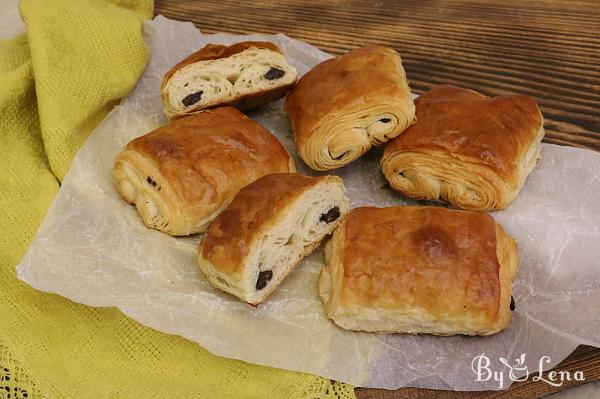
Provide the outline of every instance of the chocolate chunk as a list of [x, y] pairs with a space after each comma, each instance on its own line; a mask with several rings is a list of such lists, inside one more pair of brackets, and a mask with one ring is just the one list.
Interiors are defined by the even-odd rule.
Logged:
[[193, 93], [183, 98], [182, 103], [184, 105], [187, 107], [192, 105], [200, 101], [203, 91], [199, 91], [195, 93]]
[[148, 176], [147, 178], [147, 182], [153, 186], [154, 187], [156, 187], [157, 183], [151, 179], [152, 178]]
[[324, 222], [326, 223], [330, 223], [336, 220], [340, 217], [340, 212], [339, 207], [335, 206], [336, 207], [331, 208], [327, 213], [321, 214], [319, 220]]
[[515, 301], [513, 296], [511, 294], [510, 310], [513, 311], [515, 310], [516, 306]]
[[266, 287], [266, 286], [273, 276], [273, 274], [272, 270], [266, 270], [260, 272], [258, 278], [256, 282], [256, 290], [261, 290]]
[[264, 78], [268, 80], [272, 80], [279, 79], [285, 75], [285, 73], [283, 70], [273, 67], [272, 66], [266, 74], [265, 72]]
[[379, 120], [381, 121], [380, 122], [384, 123], [388, 123], [392, 120], [389, 118], [383, 118]]

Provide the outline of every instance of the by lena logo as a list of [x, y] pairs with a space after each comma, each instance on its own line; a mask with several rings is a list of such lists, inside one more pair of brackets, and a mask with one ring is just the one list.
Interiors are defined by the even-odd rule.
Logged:
[[[497, 360], [504, 366], [503, 370], [492, 370], [491, 361], [483, 352], [482, 354], [474, 357], [471, 366], [473, 371], [476, 375], [476, 381], [481, 382], [493, 380], [498, 383], [498, 388], [503, 388], [505, 380], [505, 371], [508, 371], [508, 378], [512, 381], [523, 381], [527, 379], [529, 374], [528, 368], [526, 364], [526, 354], [522, 354], [512, 363], [502, 357]], [[550, 364], [551, 360], [550, 356], [543, 356], [539, 359], [538, 368], [538, 373], [532, 377], [532, 381], [541, 381], [556, 387], [563, 385], [566, 381], [585, 381], [583, 371], [576, 371], [572, 373], [568, 371], [549, 371], [545, 377], [543, 374], [544, 365]]]

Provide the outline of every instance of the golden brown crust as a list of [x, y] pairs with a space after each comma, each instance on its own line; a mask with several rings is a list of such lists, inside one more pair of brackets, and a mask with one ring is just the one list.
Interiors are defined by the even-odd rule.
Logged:
[[[171, 195], [174, 203], [185, 218], [187, 227], [195, 226], [194, 221], [203, 220], [220, 210], [242, 187], [267, 174], [273, 173], [295, 171], [295, 167], [292, 159], [278, 140], [263, 127], [232, 107], [221, 107], [183, 118], [135, 139], [128, 144], [122, 154], [126, 154], [133, 151], [154, 166], [160, 175], [157, 191], [163, 185], [167, 188], [156, 195]], [[188, 234], [199, 231], [195, 229], [191, 231], [170, 232], [175, 235]], [[156, 176], [148, 176], [149, 182], [158, 180]], [[145, 182], [147, 176], [141, 176]], [[116, 165], [120, 165], [119, 158]]]
[[519, 163], [539, 136], [539, 131], [542, 124], [542, 115], [534, 98], [522, 95], [512, 95], [493, 97], [488, 97], [474, 91], [450, 85], [441, 85], [415, 99], [417, 123], [389, 143], [384, 152], [384, 159], [394, 153], [411, 151], [448, 153], [455, 157], [467, 159], [471, 162], [486, 165], [508, 182], [519, 180]]
[[300, 195], [306, 190], [328, 180], [341, 182], [340, 178], [336, 176], [309, 177], [297, 174], [282, 173], [268, 175], [243, 188], [229, 205], [210, 225], [200, 245], [202, 249], [201, 256], [211, 262], [218, 269], [225, 273], [235, 274], [244, 263], [243, 261], [254, 244], [254, 240], [261, 238], [261, 231], [269, 227], [271, 219], [281, 216], [281, 211], [287, 207]]
[[419, 305], [433, 314], [483, 312], [492, 320], [498, 313], [499, 287], [498, 275], [499, 265], [496, 254], [495, 222], [489, 215], [481, 213], [462, 212], [436, 207], [396, 207], [392, 208], [360, 208], [354, 210], [347, 216], [343, 259], [345, 280], [342, 294], [343, 302], [350, 303], [357, 301], [379, 307], [395, 307], [399, 304]]
[[[316, 66], [301, 78], [286, 99], [286, 110], [290, 116], [299, 155], [314, 170], [330, 170], [352, 161], [374, 145], [378, 145], [396, 136], [414, 122], [414, 105], [399, 54], [391, 48], [379, 46], [367, 46], [350, 51], [345, 55], [328, 60]], [[374, 123], [372, 118], [390, 121], [395, 125], [392, 131], [385, 130], [385, 122], [376, 129], [361, 125], [365, 122]], [[353, 148], [355, 142], [366, 141], [360, 150]], [[353, 153], [349, 159], [344, 153]], [[384, 136], [380, 131], [386, 131]]]
[[[484, 213], [452, 210], [439, 207], [404, 206], [385, 208], [359, 208], [352, 210], [336, 231], [327, 249], [327, 266], [323, 269], [319, 284], [320, 293], [329, 316], [337, 323], [346, 328], [388, 332], [425, 332], [443, 335], [456, 333], [488, 335], [505, 328], [510, 320], [510, 295], [518, 264], [516, 244], [490, 216]], [[377, 327], [373, 328], [365, 320], [370, 318]]]
[[163, 79], [162, 86], [166, 83], [171, 76], [178, 70], [186, 66], [200, 61], [224, 58], [226, 58], [252, 47], [263, 48], [281, 53], [280, 49], [273, 43], [260, 41], [246, 41], [227, 46], [221, 45], [209, 44], [182, 60], [170, 69], [165, 75]]

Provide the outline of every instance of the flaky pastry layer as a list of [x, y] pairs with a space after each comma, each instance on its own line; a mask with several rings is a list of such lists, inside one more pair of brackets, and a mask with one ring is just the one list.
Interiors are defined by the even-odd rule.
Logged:
[[392, 188], [411, 198], [446, 201], [459, 208], [485, 211], [504, 208], [515, 199], [540, 157], [541, 142], [544, 136], [543, 119], [535, 100], [525, 96], [487, 97], [473, 91], [452, 86], [444, 85], [433, 89], [416, 100], [418, 122], [388, 145], [381, 160], [382, 171]]
[[188, 235], [204, 231], [209, 223], [225, 208], [240, 189], [255, 180], [267, 174], [295, 171], [294, 162], [279, 141], [263, 127], [232, 107], [221, 107], [180, 119], [131, 141], [116, 158], [113, 168], [113, 179], [121, 196], [129, 203], [134, 204], [146, 225], [172, 235]]
[[301, 78], [286, 100], [286, 109], [291, 119], [298, 154], [308, 166], [315, 170], [329, 170], [341, 167], [357, 159], [375, 145], [380, 145], [397, 136], [414, 122], [415, 108], [400, 57], [393, 49], [379, 46], [368, 46], [351, 51], [343, 56], [328, 60], [318, 65]]

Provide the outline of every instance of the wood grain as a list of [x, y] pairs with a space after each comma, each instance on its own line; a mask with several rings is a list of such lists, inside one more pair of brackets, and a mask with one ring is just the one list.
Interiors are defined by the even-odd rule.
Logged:
[[[342, 0], [319, 1], [299, 0], [241, 2], [237, 0], [195, 1], [156, 0], [155, 12], [174, 19], [192, 22], [205, 33], [224, 32], [244, 34], [256, 32], [285, 34], [308, 42], [334, 54], [340, 54], [358, 46], [377, 43], [393, 47], [401, 54], [413, 91], [421, 93], [440, 83], [452, 83], [491, 95], [518, 93], [535, 97], [540, 104], [545, 118], [546, 142], [600, 150], [600, 6], [598, 1], [532, 1], [406, 0], [402, 1]], [[411, 388], [389, 391], [357, 388], [357, 398], [494, 398], [507, 397], [525, 399], [537, 398], [579, 383], [573, 381], [558, 388], [531, 379], [513, 385], [508, 391], [462, 392], [438, 391]], [[600, 349], [581, 346], [555, 369], [562, 370], [584, 370], [587, 382], [600, 379]]]
[[399, 51], [413, 90], [420, 93], [440, 83], [451, 83], [475, 89], [490, 95], [520, 93], [535, 97], [541, 105], [546, 121], [546, 142], [590, 148], [600, 150], [600, 34], [600, 7], [597, 2], [573, 1], [424, 1], [416, 0], [394, 1], [308, 1], [304, 0], [240, 2], [236, 0], [202, 1], [172, 1], [158, 0], [155, 12], [176, 19], [193, 21], [202, 31], [209, 33], [220, 31], [236, 33], [264, 32], [285, 34], [306, 41], [334, 54], [339, 54], [358, 46], [375, 43], [391, 46]]
[[[461, 392], [425, 389], [407, 388], [394, 391], [375, 389], [355, 388], [357, 399], [396, 399], [400, 398], [421, 399], [485, 399], [516, 398], [520, 399], [537, 398], [569, 388], [581, 385], [581, 382], [572, 380], [559, 387], [554, 387], [543, 382], [534, 382], [531, 377], [526, 381], [514, 383], [509, 390], [501, 391]], [[542, 374], [546, 380], [550, 371], [569, 371], [572, 376], [575, 371], [583, 371], [587, 382], [591, 382], [600, 379], [600, 357], [598, 348], [587, 346], [580, 346], [569, 356], [553, 369]]]

